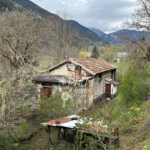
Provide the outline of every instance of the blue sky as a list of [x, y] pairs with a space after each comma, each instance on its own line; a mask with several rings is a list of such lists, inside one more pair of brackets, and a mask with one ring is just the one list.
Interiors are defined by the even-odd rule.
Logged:
[[87, 27], [92, 27], [97, 28], [107, 33], [112, 32], [117, 26], [117, 28], [121, 28], [123, 20], [124, 21], [130, 17], [134, 10], [134, 7], [136, 3], [136, 0], [30, 0], [33, 2], [52, 13], [56, 13], [58, 9], [65, 10], [72, 16], [71, 19], [74, 20]]

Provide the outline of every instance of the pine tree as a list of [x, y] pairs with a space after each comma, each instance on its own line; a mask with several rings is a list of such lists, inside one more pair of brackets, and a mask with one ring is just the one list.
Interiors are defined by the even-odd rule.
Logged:
[[95, 45], [92, 51], [91, 58], [99, 58], [100, 56], [96, 46]]
[[145, 37], [143, 35], [143, 39], [142, 37], [141, 41], [145, 41]]

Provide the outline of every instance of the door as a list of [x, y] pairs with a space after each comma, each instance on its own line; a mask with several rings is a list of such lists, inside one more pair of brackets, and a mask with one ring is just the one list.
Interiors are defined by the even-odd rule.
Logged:
[[44, 98], [49, 98], [52, 93], [52, 88], [41, 88], [41, 99]]
[[111, 97], [111, 84], [106, 84], [105, 91], [105, 96], [107, 97]]

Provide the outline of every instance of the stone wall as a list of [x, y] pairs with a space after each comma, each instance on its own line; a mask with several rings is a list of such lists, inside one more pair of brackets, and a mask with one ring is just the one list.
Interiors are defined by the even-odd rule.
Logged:
[[67, 64], [63, 64], [65, 65], [62, 65], [56, 69], [53, 70], [48, 74], [53, 75], [65, 75], [74, 77], [75, 75], [75, 65], [71, 64], [68, 64], [68, 68], [72, 71], [68, 71], [67, 66]]
[[94, 77], [94, 92], [93, 97], [94, 101], [96, 99], [101, 99], [103, 95], [105, 92], [105, 75], [103, 72], [100, 79], [99, 76], [99, 74]]

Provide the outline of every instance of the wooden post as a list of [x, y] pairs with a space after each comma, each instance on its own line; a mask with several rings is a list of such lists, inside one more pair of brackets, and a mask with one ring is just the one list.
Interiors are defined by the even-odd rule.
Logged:
[[77, 147], [77, 141], [76, 137], [77, 129], [75, 127], [74, 134], [74, 138], [75, 150], [79, 149]]
[[48, 135], [47, 146], [47, 150], [49, 150], [49, 146], [50, 136], [50, 126], [48, 126]]
[[60, 140], [60, 132], [61, 128], [58, 128], [58, 140]]
[[116, 146], [117, 147], [119, 148], [120, 144], [119, 137], [119, 127], [116, 127], [115, 131], [116, 129], [116, 135], [117, 137], [115, 141], [117, 142], [115, 142]]

